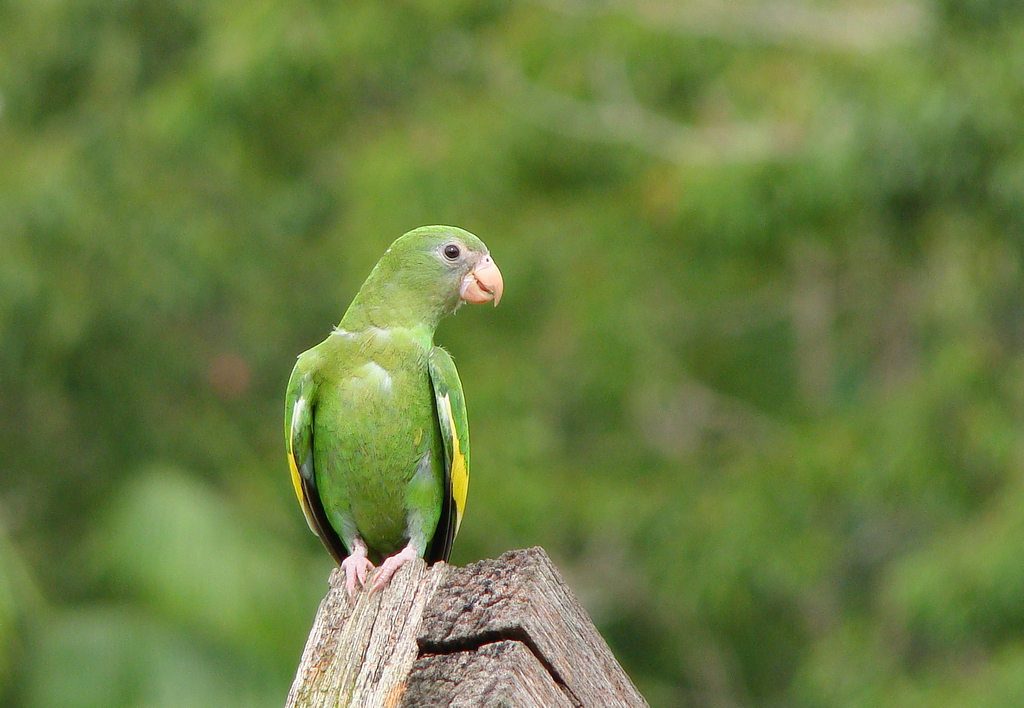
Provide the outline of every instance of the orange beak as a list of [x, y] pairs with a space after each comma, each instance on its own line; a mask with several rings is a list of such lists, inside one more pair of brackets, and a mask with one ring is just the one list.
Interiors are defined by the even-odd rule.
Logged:
[[478, 264], [475, 269], [465, 276], [460, 287], [460, 296], [462, 300], [472, 304], [482, 304], [493, 300], [496, 307], [499, 303], [503, 289], [503, 280], [500, 272], [491, 257], [487, 254]]

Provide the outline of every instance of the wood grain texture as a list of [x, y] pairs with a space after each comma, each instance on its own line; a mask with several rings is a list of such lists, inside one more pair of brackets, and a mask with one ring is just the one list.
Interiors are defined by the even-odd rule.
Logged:
[[424, 606], [449, 568], [445, 563], [438, 563], [428, 569], [423, 560], [404, 565], [383, 591], [372, 595], [364, 590], [350, 600], [344, 586], [344, 574], [337, 568], [331, 573], [329, 591], [319, 608], [294, 681], [286, 701], [286, 708], [296, 708], [397, 706], [403, 694], [410, 669], [418, 654], [417, 640]]
[[357, 706], [364, 708], [420, 708], [447, 706], [586, 708], [601, 706], [647, 707], [645, 703], [541, 547], [505, 553], [499, 558], [456, 568], [440, 562], [429, 568], [422, 561], [406, 564], [379, 595], [358, 592], [353, 602], [344, 591], [344, 576], [337, 568], [331, 575], [330, 590], [320, 606], [285, 708], [317, 708]]

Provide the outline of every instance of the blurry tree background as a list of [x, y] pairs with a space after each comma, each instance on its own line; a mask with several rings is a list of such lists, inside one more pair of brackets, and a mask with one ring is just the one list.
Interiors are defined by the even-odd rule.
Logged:
[[281, 706], [332, 563], [306, 527], [286, 479], [281, 402], [293, 357], [325, 336], [389, 241], [419, 224], [454, 223], [482, 236], [504, 272], [507, 291], [500, 309], [465, 308], [438, 332], [459, 363], [472, 417], [474, 466], [468, 511], [452, 561], [461, 564], [538, 543], [552, 555], [652, 707], [1017, 707], [1024, 698], [1024, 11], [1016, 0], [404, 0], [0, 0], [0, 704], [17, 708]]

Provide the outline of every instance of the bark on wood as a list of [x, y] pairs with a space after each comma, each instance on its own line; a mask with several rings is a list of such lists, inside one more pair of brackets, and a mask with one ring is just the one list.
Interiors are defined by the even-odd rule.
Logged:
[[589, 708], [593, 706], [647, 706], [543, 550], [535, 548], [506, 554], [459, 569], [439, 562], [428, 569], [422, 561], [406, 565], [380, 594], [359, 593], [350, 601], [344, 589], [344, 575], [337, 569], [331, 575], [330, 590], [321, 604], [285, 708], [317, 708], [341, 706], [423, 708], [437, 706], [541, 706], [555, 708]]
[[544, 666], [524, 643], [512, 640], [503, 640], [485, 644], [475, 649], [423, 656], [415, 662], [402, 706], [452, 706], [457, 708], [481, 706], [543, 706], [547, 708], [573, 708], [574, 704]]

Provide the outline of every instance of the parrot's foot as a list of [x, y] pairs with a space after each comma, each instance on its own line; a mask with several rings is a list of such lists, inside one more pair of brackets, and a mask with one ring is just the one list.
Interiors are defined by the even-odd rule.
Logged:
[[372, 594], [384, 588], [401, 566], [410, 561], [420, 557], [410, 544], [408, 545], [398, 553], [385, 559], [377, 571], [370, 592]]
[[342, 561], [341, 566], [345, 573], [346, 578], [345, 583], [347, 591], [350, 597], [355, 596], [357, 580], [360, 586], [365, 586], [369, 571], [374, 570], [374, 564], [367, 558], [368, 548], [361, 538], [356, 537], [352, 553]]

